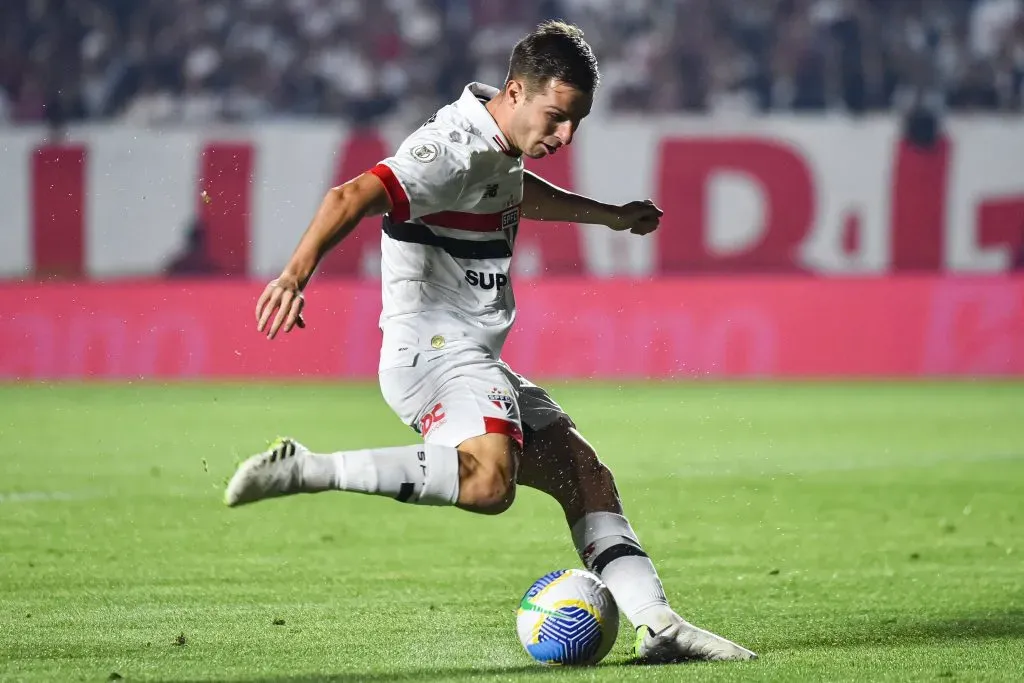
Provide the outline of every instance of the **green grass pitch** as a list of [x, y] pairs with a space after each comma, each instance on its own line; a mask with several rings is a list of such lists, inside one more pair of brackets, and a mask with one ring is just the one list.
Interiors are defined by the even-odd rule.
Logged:
[[759, 651], [758, 662], [645, 667], [628, 664], [629, 633], [624, 625], [612, 654], [595, 669], [550, 669], [532, 664], [514, 636], [514, 608], [531, 581], [549, 570], [578, 564], [556, 504], [535, 491], [522, 491], [510, 513], [492, 518], [351, 494], [308, 495], [229, 511], [221, 502], [222, 483], [237, 461], [285, 433], [320, 451], [412, 443], [418, 438], [389, 413], [374, 384], [5, 385], [0, 393], [0, 679], [83, 681], [128, 680], [335, 681], [506, 680], [1024, 680], [1024, 383], [549, 384], [616, 474], [628, 514], [659, 569], [674, 606], [689, 619]]

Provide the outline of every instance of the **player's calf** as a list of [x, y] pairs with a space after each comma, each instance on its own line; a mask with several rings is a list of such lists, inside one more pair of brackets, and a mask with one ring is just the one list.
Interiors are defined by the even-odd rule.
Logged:
[[522, 485], [537, 489], [553, 497], [560, 504], [570, 527], [590, 512], [610, 512], [621, 514], [622, 510], [612, 472], [601, 461], [593, 448], [567, 420], [560, 420], [534, 433], [524, 454], [518, 480]]

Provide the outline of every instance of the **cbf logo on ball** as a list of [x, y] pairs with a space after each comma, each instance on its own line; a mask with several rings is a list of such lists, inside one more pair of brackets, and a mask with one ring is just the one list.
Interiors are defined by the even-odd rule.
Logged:
[[610, 591], [597, 575], [577, 568], [554, 571], [538, 579], [523, 596], [517, 614], [517, 631], [521, 642], [529, 655], [539, 662], [552, 665], [592, 665], [604, 658], [615, 644], [619, 625], [619, 612]]

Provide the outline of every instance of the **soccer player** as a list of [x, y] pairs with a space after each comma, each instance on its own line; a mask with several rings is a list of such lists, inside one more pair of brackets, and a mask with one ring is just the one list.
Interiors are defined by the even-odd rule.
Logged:
[[452, 505], [476, 513], [499, 514], [512, 506], [517, 484], [540, 489], [562, 505], [576, 550], [587, 568], [600, 576], [636, 630], [635, 655], [645, 662], [754, 659], [751, 651], [685, 621], [669, 606], [660, 578], [624, 514], [612, 475], [570, 418], [546, 391], [519, 375], [501, 360], [501, 349], [516, 315], [510, 264], [520, 217], [595, 224], [644, 236], [658, 228], [661, 211], [650, 201], [634, 201], [617, 207], [567, 192], [524, 170], [522, 157], [543, 158], [570, 144], [591, 107], [599, 76], [596, 59], [578, 28], [562, 22], [546, 22], [516, 44], [503, 89], [470, 83], [457, 101], [441, 109], [400, 145], [396, 153], [361, 175], [329, 191], [281, 275], [267, 285], [256, 305], [257, 329], [272, 338], [303, 324], [303, 290], [322, 257], [367, 216], [383, 215], [380, 387], [388, 406], [423, 438], [419, 445], [315, 454], [293, 439], [283, 439], [241, 464], [226, 488], [225, 501], [230, 507], [291, 494], [339, 490], [386, 496], [411, 505]]

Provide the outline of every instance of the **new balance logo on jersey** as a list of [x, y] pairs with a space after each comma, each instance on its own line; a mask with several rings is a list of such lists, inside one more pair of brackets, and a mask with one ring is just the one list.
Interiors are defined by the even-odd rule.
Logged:
[[488, 184], [485, 188], [482, 198], [496, 198], [500, 186], [497, 184]]
[[471, 270], [465, 272], [465, 280], [470, 286], [479, 287], [485, 290], [496, 289], [499, 291], [504, 287], [508, 285], [508, 276], [502, 273], [488, 273]]

